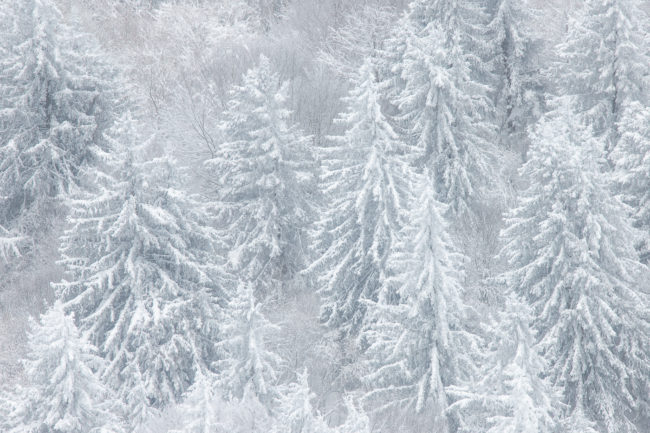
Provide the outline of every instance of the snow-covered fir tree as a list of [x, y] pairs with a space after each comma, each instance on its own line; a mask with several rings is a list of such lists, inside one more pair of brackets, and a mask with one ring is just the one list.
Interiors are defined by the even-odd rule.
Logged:
[[363, 299], [376, 300], [382, 281], [386, 276], [388, 255], [400, 229], [403, 203], [408, 195], [409, 172], [405, 160], [405, 149], [381, 111], [381, 84], [377, 83], [373, 66], [369, 61], [360, 70], [354, 87], [345, 101], [349, 107], [340, 117], [340, 123], [347, 129], [343, 135], [330, 138], [329, 146], [323, 148], [322, 182], [328, 202], [326, 213], [317, 228], [318, 247], [322, 253], [309, 269], [317, 274], [321, 284], [322, 318], [327, 325], [345, 335], [356, 335], [363, 325], [366, 308]]
[[558, 84], [559, 94], [572, 96], [574, 108], [578, 114], [578, 120], [593, 127], [595, 135], [604, 136], [606, 149], [610, 151], [616, 147], [623, 131], [618, 129], [624, 112], [622, 108], [633, 101], [638, 101], [644, 104], [648, 103], [647, 79], [649, 68], [647, 33], [649, 18], [642, 0], [586, 0], [580, 10], [571, 18], [565, 40], [558, 46], [561, 61], [557, 69], [558, 73], [555, 80]]
[[305, 232], [312, 219], [315, 166], [308, 146], [310, 139], [297, 128], [289, 124], [290, 112], [286, 107], [286, 86], [281, 86], [279, 76], [273, 72], [268, 58], [261, 56], [258, 65], [245, 74], [241, 85], [235, 87], [231, 93], [231, 100], [219, 126], [223, 139], [214, 158], [206, 161], [216, 192], [215, 204], [223, 214], [223, 228], [230, 246], [229, 260], [234, 272], [254, 284], [257, 296], [279, 296], [287, 293], [292, 280], [305, 266], [309, 258]]
[[29, 353], [24, 362], [25, 374], [28, 382], [24, 388], [18, 388], [10, 398], [14, 403], [11, 411], [0, 423], [1, 430], [8, 433], [38, 433], [42, 432], [63, 433], [85, 433], [89, 432], [118, 433], [124, 432], [122, 420], [120, 416], [122, 408], [120, 402], [113, 397], [109, 389], [104, 385], [95, 372], [103, 364], [103, 360], [97, 356], [95, 347], [82, 338], [71, 315], [66, 315], [62, 303], [58, 300], [40, 319], [40, 323], [34, 323], [29, 338]]
[[537, 346], [548, 363], [545, 373], [553, 384], [561, 389], [569, 416], [584, 414], [586, 419], [597, 423], [596, 430], [609, 433], [640, 432], [635, 425], [635, 415], [648, 412], [648, 379], [650, 371], [650, 326], [647, 319], [648, 298], [641, 267], [633, 246], [636, 235], [625, 214], [625, 208], [609, 191], [608, 177], [603, 175], [602, 141], [595, 139], [592, 130], [582, 127], [571, 111], [569, 98], [565, 98], [559, 106], [541, 122], [535, 132], [529, 160], [520, 171], [529, 184], [517, 206], [508, 216], [504, 237], [507, 242], [503, 252], [512, 270], [504, 274], [505, 281], [530, 304], [533, 310], [532, 326], [536, 333]]
[[308, 374], [306, 369], [303, 372], [298, 374], [297, 381], [283, 386], [278, 399], [277, 406], [274, 412], [274, 423], [272, 433], [328, 433], [332, 431], [320, 414], [316, 413], [312, 405], [312, 400], [316, 397], [310, 390], [308, 382]]
[[[535, 12], [526, 0], [496, 0], [489, 30], [493, 37], [494, 51], [497, 58], [495, 65], [497, 81], [496, 106], [496, 116], [501, 135], [500, 140], [505, 147], [521, 146], [526, 137], [526, 128], [537, 120], [541, 114], [542, 104], [542, 85], [538, 61], [542, 43], [539, 34], [535, 34], [535, 25], [538, 24]], [[524, 147], [521, 151], [526, 152]]]
[[[467, 415], [462, 418], [462, 431], [476, 433], [560, 433], [562, 417], [559, 395], [543, 376], [546, 363], [537, 351], [533, 334], [530, 329], [531, 314], [530, 307], [519, 300], [515, 294], [511, 293], [505, 299], [505, 310], [500, 316], [496, 331], [494, 344], [489, 363], [485, 366], [479, 382], [471, 389], [459, 389], [460, 398], [453, 404]], [[573, 432], [579, 430], [565, 430]]]
[[476, 3], [465, 0], [456, 1], [444, 0], [417, 0], [412, 2], [404, 23], [404, 31], [401, 37], [406, 40], [403, 57], [399, 69], [402, 75], [403, 87], [395, 102], [400, 112], [400, 123], [408, 140], [422, 151], [421, 163], [432, 170], [436, 183], [435, 187], [439, 200], [450, 205], [450, 210], [455, 215], [470, 215], [482, 188], [489, 182], [488, 165], [495, 129], [491, 117], [492, 106], [488, 95], [489, 87], [476, 77], [482, 75], [479, 66], [484, 63], [482, 56], [487, 50], [487, 45], [475, 28], [482, 22], [483, 13]]
[[256, 300], [252, 282], [242, 282], [236, 290], [228, 305], [223, 327], [223, 339], [217, 345], [220, 355], [220, 360], [215, 363], [218, 374], [217, 383], [227, 401], [238, 401], [242, 402], [246, 399], [252, 399], [261, 402], [268, 410], [274, 403], [278, 397], [278, 389], [279, 371], [282, 361], [279, 355], [269, 350], [266, 344], [271, 333], [278, 330], [278, 326], [272, 323], [265, 317], [262, 304]]
[[391, 259], [391, 267], [395, 270], [394, 275], [383, 285], [379, 301], [369, 306], [370, 324], [363, 330], [362, 337], [369, 346], [366, 352], [370, 372], [364, 378], [370, 391], [364, 397], [365, 403], [381, 417], [387, 418], [387, 430], [404, 428], [408, 425], [419, 425], [423, 428], [434, 428], [441, 432], [453, 431], [456, 421], [450, 419], [448, 409], [454, 398], [448, 394], [448, 387], [471, 379], [476, 368], [475, 359], [479, 338], [468, 325], [471, 309], [465, 305], [461, 296], [459, 255], [453, 252], [442, 215], [446, 207], [436, 200], [432, 178], [423, 175], [418, 185], [420, 196], [411, 203], [410, 223], [405, 229]]
[[112, 122], [113, 112], [117, 107], [116, 94], [107, 81], [115, 72], [100, 60], [100, 56], [90, 37], [77, 35], [65, 25], [55, 3], [51, 0], [19, 0], [12, 5], [4, 19], [13, 20], [10, 34], [5, 36], [12, 48], [8, 49], [1, 60], [0, 87], [3, 101], [0, 113], [0, 225], [15, 234], [31, 238], [49, 229], [60, 210], [58, 198], [74, 184], [81, 168], [93, 160], [91, 148], [107, 145], [103, 133]]
[[103, 160], [103, 168], [87, 172], [87, 188], [81, 191], [71, 200], [70, 227], [61, 240], [62, 263], [67, 271], [67, 278], [55, 286], [67, 309], [75, 312], [80, 329], [98, 348], [108, 363], [102, 375], [124, 401], [129, 402], [130, 418], [136, 424], [144, 420], [132, 412], [144, 414], [147, 407], [159, 408], [179, 399], [192, 383], [199, 368], [208, 368], [215, 359], [221, 308], [226, 302], [227, 280], [218, 259], [221, 249], [211, 216], [195, 198], [178, 188], [180, 175], [173, 160], [166, 156], [157, 157], [156, 140], [142, 141], [128, 115], [113, 130], [114, 152], [97, 155]]

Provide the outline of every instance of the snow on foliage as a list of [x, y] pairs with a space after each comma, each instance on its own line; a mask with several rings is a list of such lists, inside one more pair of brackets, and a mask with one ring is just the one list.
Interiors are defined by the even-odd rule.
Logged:
[[287, 86], [281, 86], [278, 75], [272, 71], [270, 61], [262, 55], [257, 66], [244, 75], [242, 84], [232, 89], [230, 102], [219, 127], [224, 139], [214, 157], [205, 162], [212, 175], [211, 180], [216, 189], [215, 205], [222, 213], [224, 234], [230, 247], [229, 260], [232, 270], [253, 284], [258, 296], [281, 296], [288, 291], [288, 284], [307, 263], [306, 229], [312, 217], [312, 198], [315, 166], [308, 147], [310, 139], [294, 126], [290, 125], [290, 113], [285, 104]]
[[408, 173], [404, 155], [405, 149], [381, 111], [381, 84], [377, 83], [373, 65], [368, 61], [360, 70], [353, 89], [345, 100], [348, 105], [347, 111], [340, 118], [340, 123], [346, 127], [345, 135], [330, 137], [330, 144], [322, 149], [323, 159], [322, 185], [328, 200], [327, 210], [317, 228], [316, 237], [323, 254], [310, 266], [321, 282], [322, 318], [329, 326], [346, 334], [357, 334], [363, 325], [366, 307], [362, 300], [376, 300], [382, 280], [386, 278], [388, 256], [401, 225], [403, 203], [408, 193]]
[[3, 19], [14, 20], [14, 30], [7, 39], [12, 46], [3, 58], [0, 79], [2, 99], [0, 114], [0, 225], [31, 237], [51, 226], [51, 220], [58, 199], [74, 185], [81, 167], [93, 161], [95, 149], [107, 146], [103, 135], [112, 118], [112, 111], [118, 108], [116, 96], [105, 79], [115, 73], [100, 57], [90, 38], [79, 39], [66, 25], [52, 0], [20, 0]]
[[571, 95], [573, 106], [578, 115], [578, 120], [592, 127], [596, 135], [604, 137], [606, 150], [611, 151], [616, 147], [622, 132], [617, 129], [622, 116], [627, 114], [623, 108], [634, 101], [648, 104], [647, 77], [649, 65], [646, 36], [648, 29], [648, 16], [642, 2], [638, 0], [587, 0], [577, 14], [570, 19], [565, 39], [558, 47], [562, 63], [558, 65], [558, 90], [561, 95]]
[[271, 431], [274, 433], [328, 433], [332, 431], [324, 420], [321, 415], [315, 412], [311, 402], [315, 396], [310, 390], [308, 382], [308, 374], [306, 369], [303, 372], [298, 374], [297, 381], [284, 386], [280, 394], [275, 412], [275, 423]]
[[[372, 306], [371, 318], [361, 337], [369, 346], [366, 352], [370, 371], [363, 380], [370, 391], [363, 397], [366, 404], [380, 414], [387, 409], [406, 409], [422, 416], [431, 425], [437, 425], [440, 431], [449, 431], [448, 408], [453, 399], [448, 395], [447, 387], [472, 378], [475, 369], [474, 360], [479, 340], [466, 324], [471, 317], [471, 309], [464, 303], [459, 278], [461, 274], [459, 256], [453, 252], [442, 215], [446, 207], [436, 200], [431, 177], [423, 176], [418, 184], [419, 197], [411, 203], [409, 223], [401, 234], [399, 243], [395, 245], [391, 260], [394, 273], [385, 283], [377, 303]], [[411, 421], [406, 418], [402, 427]]]
[[227, 400], [241, 400], [246, 396], [259, 399], [262, 403], [271, 404], [278, 396], [277, 386], [279, 365], [282, 361], [279, 356], [266, 348], [266, 343], [270, 332], [279, 328], [266, 318], [262, 309], [263, 305], [256, 300], [252, 283], [241, 283], [232, 297], [228, 305], [223, 331], [223, 340], [218, 343], [217, 347], [220, 354], [220, 360], [215, 363], [219, 373], [218, 378], [218, 384]]
[[[112, 154], [103, 154], [104, 168], [87, 172], [89, 188], [81, 191], [71, 200], [70, 227], [63, 236], [61, 250], [68, 277], [55, 287], [67, 310], [74, 311], [81, 330], [96, 345], [108, 363], [102, 375], [121, 397], [136, 404], [159, 408], [178, 399], [192, 383], [198, 370], [214, 361], [221, 308], [225, 304], [227, 280], [219, 263], [219, 242], [216, 232], [211, 226], [211, 216], [193, 197], [177, 189], [178, 177], [173, 160], [166, 156], [145, 158], [143, 151], [155, 151], [155, 141], [141, 143], [128, 116], [114, 130], [114, 139], [132, 145], [126, 151], [117, 143]], [[129, 395], [134, 392], [139, 393], [137, 399]]]
[[[222, 0], [0, 0], [0, 431], [11, 433], [502, 433], [642, 433], [650, 430], [650, 270], [650, 121], [648, 11], [644, 0]], [[38, 323], [26, 319], [43, 312]]]
[[5, 419], [0, 421], [0, 428], [9, 433], [34, 433], [46, 431], [56, 433], [84, 433], [88, 432], [121, 433], [125, 431], [120, 417], [122, 406], [96, 374], [105, 361], [97, 356], [95, 347], [86, 342], [75, 325], [73, 316], [66, 314], [62, 303], [58, 300], [40, 319], [38, 323], [33, 323], [29, 341], [29, 353], [24, 362], [25, 371], [28, 382], [24, 388], [18, 388], [9, 398], [15, 402], [14, 407]]
[[650, 329], [644, 309], [648, 304], [648, 296], [639, 273], [642, 269], [633, 246], [635, 234], [623, 206], [609, 191], [608, 177], [602, 174], [601, 141], [594, 138], [590, 130], [580, 126], [566, 100], [536, 128], [529, 160], [521, 169], [521, 174], [531, 183], [520, 198], [518, 206], [508, 215], [503, 255], [508, 259], [511, 270], [504, 274], [505, 281], [530, 304], [533, 310], [532, 326], [536, 333], [537, 346], [548, 363], [545, 373], [553, 384], [560, 387], [569, 413], [580, 411], [606, 432], [638, 432], [630, 415], [637, 410], [643, 413], [647, 407], [648, 373], [650, 369]]

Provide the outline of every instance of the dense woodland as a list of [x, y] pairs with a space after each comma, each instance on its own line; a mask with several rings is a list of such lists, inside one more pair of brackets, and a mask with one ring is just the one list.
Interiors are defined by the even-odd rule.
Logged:
[[648, 433], [650, 427], [650, 2], [639, 0], [0, 0], [0, 433]]

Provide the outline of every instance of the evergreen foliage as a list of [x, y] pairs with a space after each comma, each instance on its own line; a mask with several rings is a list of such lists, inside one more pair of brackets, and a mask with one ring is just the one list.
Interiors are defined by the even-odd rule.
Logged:
[[285, 386], [280, 395], [274, 417], [276, 421], [272, 430], [273, 433], [327, 433], [331, 431], [327, 424], [321, 416], [314, 411], [311, 401], [315, 396], [311, 393], [308, 382], [308, 375], [306, 369], [298, 375], [297, 381], [289, 384]]
[[[431, 178], [424, 176], [417, 186], [421, 194], [411, 205], [410, 224], [406, 227], [391, 259], [395, 273], [386, 283], [377, 303], [373, 305], [372, 318], [362, 336], [369, 345], [367, 352], [371, 372], [364, 378], [370, 390], [364, 398], [365, 402], [380, 414], [387, 409], [407, 409], [426, 418], [429, 426], [435, 426], [441, 431], [449, 431], [449, 406], [455, 397], [448, 395], [448, 387], [473, 378], [479, 339], [466, 324], [471, 315], [471, 309], [463, 302], [460, 283], [460, 257], [453, 252], [443, 219], [444, 205], [436, 201]], [[409, 417], [401, 420], [409, 423]]]
[[25, 373], [28, 380], [27, 386], [16, 391], [9, 398], [14, 401], [12, 410], [0, 425], [7, 433], [38, 433], [42, 432], [63, 433], [121, 433], [125, 431], [120, 417], [121, 405], [96, 375], [95, 371], [103, 364], [103, 360], [96, 355], [96, 349], [82, 338], [71, 315], [66, 315], [62, 303], [57, 301], [40, 319], [40, 323], [34, 323], [29, 339], [29, 356], [24, 360]]
[[[650, 24], [647, 0], [299, 0], [178, 1], [174, 0], [0, 0], [0, 432], [15, 433], [641, 433], [650, 431], [650, 119]], [[44, 311], [38, 324], [27, 319]]]
[[218, 393], [218, 389], [215, 385], [215, 379], [212, 373], [208, 372], [198, 372], [195, 376], [194, 382], [186, 392], [182, 401], [176, 409], [180, 417], [180, 423], [182, 428], [170, 431], [170, 433], [196, 433], [217, 432], [226, 431], [224, 423], [220, 418], [220, 414], [217, 406], [220, 402]]
[[493, 37], [494, 49], [497, 59], [495, 67], [498, 78], [496, 88], [496, 115], [501, 134], [501, 141], [508, 148], [522, 144], [521, 142], [527, 139], [526, 128], [538, 120], [542, 113], [543, 105], [542, 81], [539, 70], [538, 54], [541, 50], [542, 40], [533, 29], [538, 23], [538, 12], [524, 0], [498, 0], [494, 6], [494, 11], [488, 28]]
[[472, 389], [459, 389], [460, 399], [453, 405], [468, 415], [462, 421], [462, 432], [507, 433], [550, 433], [562, 431], [560, 421], [563, 420], [558, 392], [544, 377], [546, 363], [537, 351], [534, 336], [529, 327], [532, 318], [530, 308], [518, 299], [517, 295], [509, 293], [506, 299], [505, 310], [500, 314], [493, 345], [487, 365], [483, 369], [480, 379]]
[[[223, 273], [218, 254], [221, 249], [216, 231], [210, 225], [213, 219], [195, 199], [178, 189], [179, 177], [169, 156], [145, 157], [144, 152], [155, 152], [155, 141], [142, 144], [128, 116], [113, 130], [114, 152], [101, 154], [105, 167], [87, 173], [88, 188], [81, 191], [71, 200], [70, 227], [62, 238], [62, 264], [66, 266], [67, 279], [56, 285], [57, 293], [64, 301], [66, 309], [74, 311], [81, 330], [100, 350], [100, 354], [109, 362], [102, 375], [134, 411], [142, 414], [145, 407], [159, 408], [179, 399], [191, 384], [198, 369], [208, 367], [216, 358], [215, 344], [219, 337], [218, 327], [228, 279]], [[131, 147], [125, 151], [121, 146], [128, 143]], [[140, 422], [139, 415], [130, 418]]]
[[318, 249], [324, 252], [310, 268], [316, 272], [321, 283], [322, 318], [327, 325], [345, 335], [356, 335], [364, 324], [366, 307], [362, 300], [376, 300], [381, 283], [387, 276], [389, 254], [401, 226], [401, 210], [408, 195], [408, 171], [404, 155], [405, 149], [381, 111], [381, 84], [377, 83], [373, 66], [369, 61], [361, 68], [354, 87], [345, 101], [348, 106], [346, 113], [340, 116], [340, 122], [347, 130], [342, 136], [331, 137], [331, 144], [323, 149], [323, 188], [329, 200], [326, 214], [317, 228]]
[[493, 149], [495, 130], [491, 117], [492, 107], [488, 97], [489, 87], [472, 72], [482, 75], [476, 66], [483, 63], [483, 56], [488, 50], [484, 37], [477, 28], [483, 19], [483, 11], [471, 1], [419, 0], [411, 3], [405, 21], [403, 38], [406, 43], [399, 68], [404, 85], [396, 100], [407, 139], [422, 152], [421, 163], [432, 171], [435, 181], [435, 190], [440, 201], [449, 205], [452, 214], [461, 218], [471, 215], [481, 191], [489, 182], [489, 163]]
[[371, 433], [371, 423], [369, 418], [365, 412], [359, 409], [352, 398], [348, 396], [345, 400], [345, 405], [347, 412], [345, 422], [335, 429], [335, 433]]
[[285, 103], [286, 86], [280, 86], [279, 76], [272, 72], [270, 61], [262, 55], [257, 66], [244, 75], [242, 84], [232, 89], [230, 102], [219, 126], [223, 139], [215, 156], [205, 162], [212, 174], [211, 180], [216, 189], [215, 205], [223, 214], [223, 230], [229, 246], [229, 261], [234, 272], [254, 284], [257, 296], [276, 296], [285, 295], [295, 274], [304, 268], [309, 260], [306, 243], [306, 229], [312, 218], [315, 166], [308, 147], [310, 139], [289, 123], [291, 114]]
[[530, 183], [507, 220], [505, 255], [512, 270], [504, 274], [505, 281], [531, 305], [534, 317], [532, 325], [536, 332], [537, 346], [549, 364], [545, 372], [553, 384], [561, 388], [569, 413], [581, 413], [598, 424], [597, 428], [607, 432], [637, 432], [632, 414], [635, 410], [646, 411], [650, 352], [649, 324], [644, 310], [648, 305], [647, 293], [643, 289], [638, 258], [633, 247], [635, 236], [622, 204], [610, 193], [607, 178], [601, 171], [603, 163], [598, 157], [601, 143], [571, 115], [570, 102], [565, 102], [540, 123], [535, 133], [529, 161], [523, 166], [521, 173]]
[[111, 125], [114, 111], [119, 109], [118, 98], [106, 79], [115, 73], [100, 58], [91, 38], [77, 38], [63, 22], [59, 11], [52, 0], [20, 0], [5, 19], [14, 20], [13, 28], [6, 40], [14, 46], [3, 55], [0, 83], [3, 102], [0, 112], [0, 225], [20, 236], [36, 236], [52, 225], [50, 221], [57, 211], [61, 194], [67, 193], [77, 180], [81, 168], [92, 162], [95, 148], [106, 148], [105, 130]]
[[612, 158], [615, 162], [615, 180], [623, 201], [629, 205], [635, 226], [639, 229], [641, 238], [636, 244], [641, 260], [647, 264], [650, 259], [650, 121], [650, 109], [639, 102], [633, 102], [623, 108], [624, 112], [617, 128], [621, 135], [617, 146], [611, 154]]
[[219, 373], [218, 384], [227, 401], [241, 401], [246, 398], [257, 399], [262, 403], [268, 405], [275, 402], [278, 397], [277, 383], [278, 379], [278, 370], [282, 361], [278, 355], [267, 349], [265, 345], [269, 337], [270, 332], [278, 329], [277, 325], [272, 324], [265, 316], [262, 310], [263, 305], [256, 300], [252, 283], [241, 283], [232, 297], [227, 307], [226, 316], [223, 327], [223, 340], [218, 343], [218, 348], [222, 358], [215, 364]]
[[647, 80], [649, 63], [646, 39], [648, 16], [640, 0], [587, 0], [577, 14], [570, 20], [565, 39], [559, 46], [561, 61], [557, 81], [560, 94], [572, 96], [572, 103], [580, 121], [592, 127], [596, 136], [603, 136], [606, 149], [610, 152], [616, 147], [623, 131], [617, 130], [625, 111], [623, 107], [635, 101], [648, 104]]

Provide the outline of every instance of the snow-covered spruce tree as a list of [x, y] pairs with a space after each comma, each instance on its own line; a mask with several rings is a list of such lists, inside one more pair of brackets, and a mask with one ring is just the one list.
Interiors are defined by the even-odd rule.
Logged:
[[[495, 64], [497, 82], [496, 103], [496, 116], [501, 135], [500, 141], [507, 149], [517, 145], [521, 146], [526, 138], [526, 128], [537, 120], [541, 114], [542, 104], [542, 85], [537, 62], [542, 43], [539, 35], [535, 35], [536, 15], [526, 0], [498, 0], [494, 5], [494, 10], [489, 30], [493, 37], [494, 50], [497, 60]], [[525, 147], [521, 151], [525, 153]]]
[[[643, 116], [647, 115], [645, 108], [650, 101], [649, 82], [650, 66], [649, 44], [647, 39], [649, 16], [641, 0], [611, 0], [603, 1], [589, 0], [571, 21], [565, 41], [559, 46], [563, 62], [559, 68], [560, 93], [571, 95], [580, 120], [585, 124], [592, 125], [596, 134], [603, 137], [609, 161], [622, 177], [620, 185], [623, 200], [633, 207], [635, 223], [643, 231], [644, 239], [636, 244], [643, 261], [647, 261], [649, 228], [643, 204], [646, 191], [643, 186], [645, 175], [641, 155], [645, 154], [644, 144], [649, 136], [648, 125]], [[639, 178], [633, 179], [631, 173]]]
[[649, 17], [644, 8], [644, 2], [639, 0], [586, 0], [581, 8], [570, 21], [568, 31], [564, 40], [559, 47], [561, 61], [557, 68], [558, 74], [556, 81], [559, 85], [558, 93], [562, 95], [571, 95], [579, 120], [593, 127], [595, 135], [604, 137], [606, 149], [610, 151], [616, 147], [623, 131], [619, 130], [623, 106], [633, 101], [639, 101], [643, 104], [648, 104], [647, 78], [650, 62], [648, 55], [648, 43], [645, 35], [648, 30]]
[[597, 430], [609, 433], [641, 432], [634, 425], [634, 413], [648, 413], [648, 379], [650, 375], [650, 326], [647, 319], [648, 297], [639, 274], [638, 257], [633, 247], [635, 236], [622, 204], [608, 191], [607, 177], [602, 174], [602, 141], [595, 139], [591, 131], [581, 126], [569, 106], [568, 98], [539, 124], [534, 134], [529, 161], [521, 168], [521, 175], [531, 183], [508, 218], [504, 236], [506, 244], [502, 253], [512, 269], [503, 275], [506, 283], [525, 299], [533, 309], [532, 326], [536, 333], [538, 349], [548, 362], [546, 374], [552, 383], [561, 389], [569, 415], [580, 414], [597, 423]]
[[174, 420], [176, 424], [182, 426], [178, 429], [169, 430], [169, 433], [201, 433], [226, 432], [221, 416], [218, 405], [221, 402], [213, 373], [207, 371], [196, 373], [194, 382], [184, 395], [183, 401], [177, 406], [175, 413], [179, 416]]
[[365, 412], [357, 407], [352, 397], [349, 396], [345, 398], [345, 405], [347, 412], [345, 422], [333, 430], [337, 433], [371, 433], [371, 423], [369, 418]]
[[326, 214], [319, 226], [317, 236], [322, 255], [311, 265], [310, 270], [316, 273], [321, 284], [322, 318], [327, 325], [345, 335], [356, 335], [363, 325], [366, 308], [363, 299], [376, 300], [381, 282], [386, 276], [388, 255], [401, 226], [401, 210], [408, 193], [408, 172], [404, 157], [405, 150], [381, 110], [381, 85], [376, 82], [373, 66], [367, 62], [360, 70], [355, 86], [345, 100], [349, 107], [338, 121], [347, 129], [343, 135], [330, 138], [330, 144], [323, 148], [323, 185], [328, 203]]
[[161, 413], [159, 409], [152, 407], [149, 388], [145, 375], [141, 372], [139, 364], [133, 363], [129, 363], [124, 369], [121, 376], [127, 378], [130, 383], [129, 388], [123, 400], [131, 430], [135, 433], [156, 433], [151, 431], [149, 427], [151, 422], [158, 419]]
[[[488, 363], [484, 367], [481, 380], [470, 389], [459, 389], [459, 399], [453, 406], [459, 411], [465, 413], [460, 431], [476, 433], [559, 433], [562, 419], [559, 394], [543, 376], [546, 363], [537, 351], [533, 334], [530, 329], [531, 309], [511, 292], [506, 298], [505, 311], [500, 314], [494, 346]], [[575, 432], [580, 430], [563, 430]]]
[[222, 390], [224, 398], [228, 401], [243, 401], [247, 398], [259, 401], [269, 409], [278, 397], [277, 383], [279, 376], [278, 371], [282, 362], [281, 358], [266, 347], [270, 333], [279, 329], [266, 318], [262, 309], [262, 304], [257, 301], [254, 293], [253, 282], [240, 283], [228, 305], [223, 324], [223, 338], [217, 345], [221, 359], [214, 364], [218, 373], [217, 385]]
[[42, 432], [63, 433], [85, 433], [89, 432], [118, 433], [125, 431], [120, 416], [121, 406], [93, 371], [103, 364], [103, 360], [95, 354], [96, 349], [82, 338], [71, 315], [66, 315], [61, 301], [57, 301], [40, 319], [40, 323], [34, 323], [29, 339], [29, 353], [24, 365], [28, 383], [25, 388], [20, 388], [10, 397], [13, 402], [13, 409], [0, 424], [6, 433], [38, 433]]
[[236, 274], [253, 283], [257, 296], [278, 296], [286, 293], [289, 283], [308, 261], [305, 231], [312, 218], [312, 197], [314, 192], [315, 166], [308, 147], [309, 138], [296, 128], [288, 125], [290, 113], [285, 106], [286, 86], [280, 86], [278, 75], [272, 72], [270, 61], [261, 55], [258, 66], [244, 74], [242, 85], [233, 88], [230, 102], [219, 127], [224, 139], [213, 158], [205, 162], [208, 168], [214, 174], [211, 179], [216, 189], [216, 206], [223, 211], [224, 229], [230, 245], [230, 263]]
[[594, 422], [588, 419], [584, 413], [581, 408], [574, 411], [569, 417], [565, 418], [562, 424], [563, 428], [562, 431], [576, 433], [599, 433]]
[[225, 432], [242, 433], [266, 433], [270, 432], [273, 424], [271, 416], [268, 406], [261, 402], [251, 387], [246, 387], [242, 398], [236, 402], [232, 401], [229, 410], [232, 418], [234, 422], [231, 423], [232, 428]]
[[[459, 48], [463, 53], [458, 55], [469, 64], [473, 76], [481, 81], [488, 78], [490, 63], [489, 56], [493, 54], [490, 49], [490, 35], [486, 28], [490, 18], [483, 4], [470, 0], [435, 0], [431, 1], [421, 0], [411, 0], [405, 13], [404, 34], [405, 39], [419, 36], [432, 22], [437, 24], [444, 34], [445, 43], [448, 48]], [[477, 99], [485, 96], [481, 94], [476, 94]], [[484, 77], [478, 76], [485, 73]], [[489, 105], [487, 101], [482, 102]]]
[[615, 178], [623, 201], [630, 206], [635, 225], [641, 232], [641, 239], [636, 245], [642, 261], [646, 263], [650, 260], [650, 108], [637, 101], [624, 106], [618, 126], [620, 137], [618, 144], [611, 154], [612, 159], [615, 163]]
[[458, 216], [469, 215], [482, 188], [488, 183], [488, 156], [491, 151], [495, 129], [489, 114], [492, 110], [488, 95], [489, 87], [474, 77], [481, 74], [478, 65], [482, 63], [480, 54], [488, 48], [475, 33], [482, 13], [473, 2], [465, 0], [415, 0], [410, 6], [405, 24], [406, 45], [400, 67], [404, 87], [395, 101], [400, 111], [400, 122], [409, 140], [423, 152], [421, 163], [432, 170], [436, 182], [435, 189], [439, 200], [449, 205], [452, 213]]
[[[62, 263], [67, 271], [67, 279], [55, 285], [58, 294], [64, 301], [66, 309], [75, 312], [80, 329], [99, 348], [101, 356], [109, 362], [102, 376], [129, 406], [129, 410], [144, 415], [147, 407], [159, 408], [178, 399], [192, 383], [198, 368], [207, 368], [216, 357], [214, 345], [218, 338], [218, 323], [221, 307], [225, 302], [226, 280], [218, 260], [220, 248], [216, 231], [211, 226], [211, 216], [194, 198], [178, 188], [181, 175], [174, 167], [174, 161], [167, 157], [145, 157], [144, 152], [156, 152], [155, 140], [142, 142], [129, 117], [125, 115], [113, 132], [114, 152], [102, 154], [103, 168], [87, 172], [87, 187], [70, 200], [70, 226], [61, 240]], [[131, 413], [130, 420], [137, 424], [142, 418]]]
[[14, 233], [32, 238], [47, 231], [56, 219], [60, 203], [57, 199], [74, 184], [81, 167], [92, 161], [92, 147], [105, 146], [104, 131], [112, 123], [112, 110], [117, 109], [116, 95], [108, 81], [114, 78], [114, 72], [103, 63], [90, 37], [75, 35], [64, 23], [53, 0], [19, 0], [10, 7], [5, 19], [13, 20], [10, 34], [5, 36], [13, 46], [1, 60], [0, 91], [3, 100], [0, 112], [0, 225]]
[[332, 431], [320, 414], [316, 414], [311, 402], [316, 397], [310, 390], [308, 382], [308, 374], [306, 369], [303, 372], [298, 374], [297, 381], [284, 385], [281, 390], [277, 403], [277, 407], [274, 412], [274, 424], [271, 431], [274, 433], [328, 433]]
[[398, 431], [408, 425], [420, 425], [423, 429], [434, 428], [441, 432], [453, 431], [456, 421], [449, 417], [448, 407], [454, 398], [448, 394], [448, 387], [471, 379], [474, 373], [479, 339], [469, 326], [471, 310], [463, 303], [459, 281], [460, 256], [453, 253], [442, 216], [446, 207], [436, 200], [432, 178], [423, 175], [418, 187], [421, 194], [411, 204], [410, 223], [401, 235], [400, 243], [394, 247], [391, 264], [395, 274], [383, 285], [378, 302], [369, 305], [369, 325], [363, 330], [362, 337], [369, 345], [366, 355], [370, 372], [364, 378], [369, 390], [363, 399], [368, 408], [378, 416], [390, 431]]

